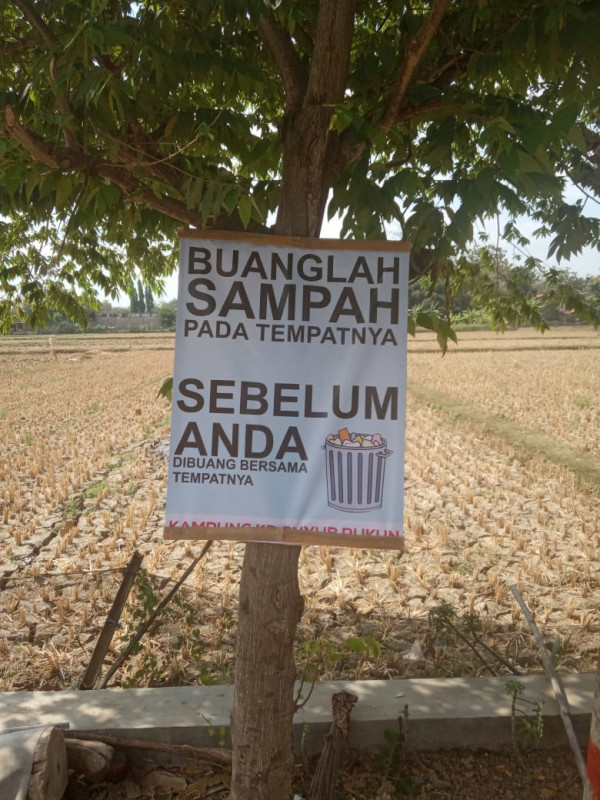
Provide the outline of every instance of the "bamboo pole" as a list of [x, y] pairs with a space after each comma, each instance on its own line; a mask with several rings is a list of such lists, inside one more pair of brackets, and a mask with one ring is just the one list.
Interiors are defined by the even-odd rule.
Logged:
[[149, 618], [140, 625], [128, 645], [108, 670], [99, 685], [99, 689], [106, 688], [111, 678], [127, 659], [146, 632], [150, 629], [162, 611], [168, 604], [191, 573], [210, 548], [213, 542], [209, 540], [202, 549], [201, 553], [194, 559], [170, 591], [159, 604]]
[[111, 643], [129, 594], [142, 563], [143, 559], [139, 552], [134, 551], [124, 573], [123, 578], [101, 632], [99, 636], [88, 666], [79, 687], [80, 690], [92, 690]]
[[534, 620], [532, 615], [519, 590], [515, 585], [511, 585], [510, 590], [517, 601], [534, 636], [538, 645], [547, 676], [551, 683], [571, 748], [574, 754], [579, 773], [583, 783], [584, 791], [588, 791], [589, 785], [586, 766], [572, 723], [568, 701], [564, 688], [556, 672], [549, 656], [542, 636]]

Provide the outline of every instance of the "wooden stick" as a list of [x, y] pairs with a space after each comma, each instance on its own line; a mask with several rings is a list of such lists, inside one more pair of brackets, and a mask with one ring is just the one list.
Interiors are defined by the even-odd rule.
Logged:
[[139, 552], [135, 550], [126, 568], [123, 578], [101, 632], [99, 636], [88, 666], [79, 687], [80, 690], [92, 689], [105, 658], [109, 648], [131, 589], [142, 564], [143, 559]]
[[99, 689], [106, 688], [111, 678], [127, 659], [133, 651], [143, 636], [152, 626], [162, 611], [168, 604], [191, 573], [213, 544], [211, 539], [205, 544], [200, 553], [190, 564], [171, 590], [159, 604], [149, 618], [140, 625], [128, 645], [125, 649], [109, 669], [99, 685]]
[[160, 742], [114, 737], [89, 731], [70, 731], [66, 734], [68, 739], [78, 739], [102, 742], [118, 749], [133, 749], [169, 753], [184, 757], [188, 759], [223, 766], [231, 765], [232, 757], [231, 750], [224, 748], [196, 747], [188, 745], [179, 745]]
[[563, 686], [556, 672], [549, 656], [542, 636], [529, 609], [516, 585], [511, 585], [510, 589], [521, 609], [537, 642], [547, 676], [551, 683], [564, 725], [569, 742], [574, 754], [578, 769], [585, 789], [588, 785], [587, 771], [585, 762], [571, 721], [569, 703]]
[[347, 737], [350, 729], [352, 709], [358, 699], [356, 695], [345, 690], [332, 695], [333, 722], [329, 731], [325, 738], [325, 743], [314, 773], [309, 790], [308, 800], [333, 800], [339, 768], [340, 756], [342, 744]]

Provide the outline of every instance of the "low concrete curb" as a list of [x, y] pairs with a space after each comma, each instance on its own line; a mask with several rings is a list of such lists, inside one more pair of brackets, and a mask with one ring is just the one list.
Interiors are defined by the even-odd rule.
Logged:
[[[344, 688], [360, 697], [352, 715], [351, 746], [372, 752], [383, 746], [385, 729], [398, 730], [398, 719], [407, 705], [409, 746], [415, 749], [432, 749], [454, 747], [503, 749], [511, 746], [511, 698], [504, 693], [507, 677], [483, 678], [337, 682], [318, 683], [307, 705], [296, 714], [294, 729], [297, 745], [303, 737], [307, 751], [318, 750], [331, 723], [331, 695]], [[228, 731], [233, 692], [232, 686], [189, 687], [140, 689], [110, 689], [98, 691], [22, 692], [0, 694], [0, 728], [68, 722], [71, 730], [101, 732], [114, 736], [202, 746], [216, 746], [222, 727]], [[543, 745], [554, 746], [567, 743], [560, 714], [549, 683], [543, 676], [522, 676], [517, 679], [524, 685], [523, 699], [543, 703], [544, 731]], [[592, 673], [561, 675], [570, 706], [574, 726], [581, 744], [587, 746], [596, 675]]]

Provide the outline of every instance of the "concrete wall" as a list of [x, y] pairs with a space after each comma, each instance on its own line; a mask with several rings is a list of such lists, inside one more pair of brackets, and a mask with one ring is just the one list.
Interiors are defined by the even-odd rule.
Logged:
[[134, 314], [113, 312], [108, 314], [97, 314], [92, 324], [92, 328], [97, 327], [107, 328], [119, 331], [159, 331], [161, 327], [160, 315], [158, 313], [148, 314]]

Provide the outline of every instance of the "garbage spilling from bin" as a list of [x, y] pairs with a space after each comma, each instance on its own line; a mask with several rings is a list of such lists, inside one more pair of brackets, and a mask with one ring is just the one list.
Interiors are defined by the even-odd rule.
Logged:
[[386, 445], [380, 433], [370, 434], [365, 434], [351, 433], [347, 428], [343, 428], [336, 434], [328, 434], [326, 441], [334, 445], [355, 448], [366, 448]]

